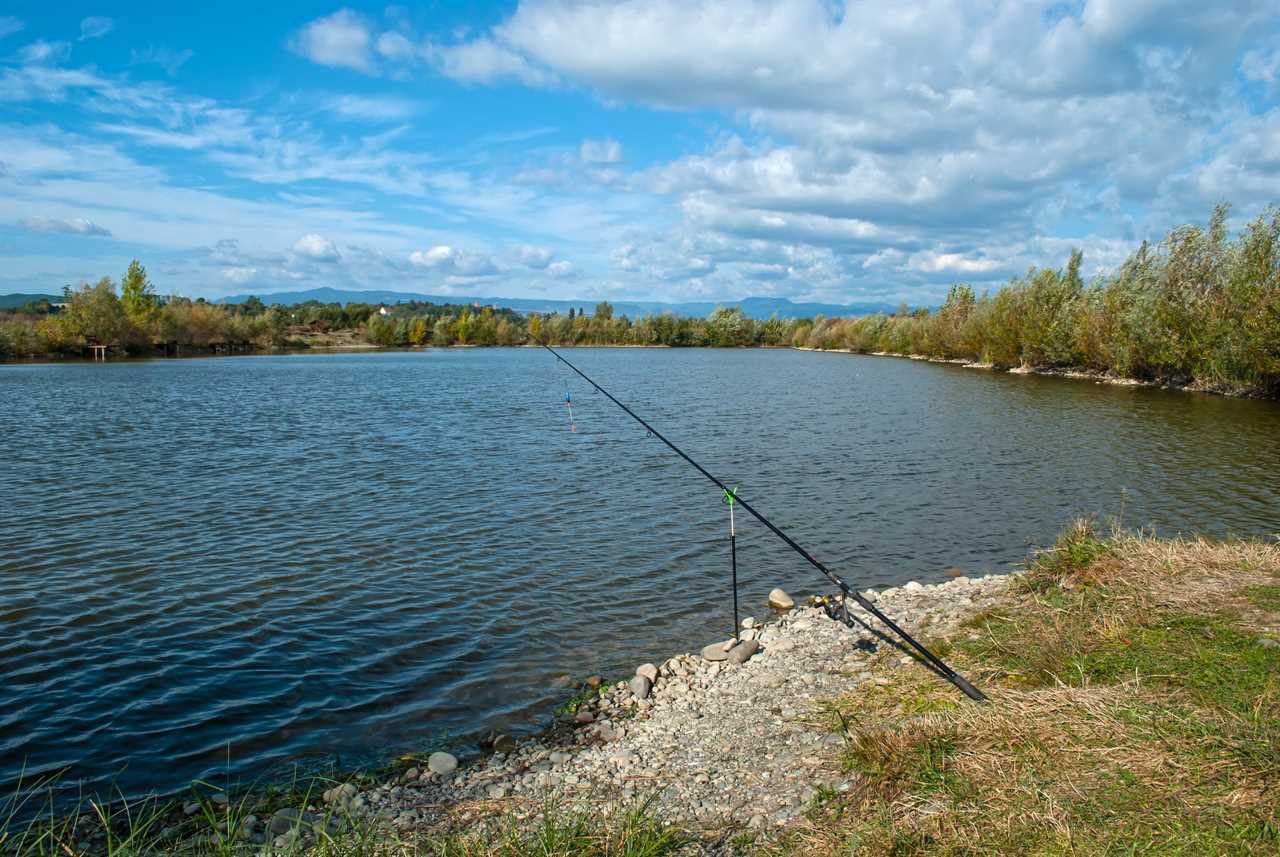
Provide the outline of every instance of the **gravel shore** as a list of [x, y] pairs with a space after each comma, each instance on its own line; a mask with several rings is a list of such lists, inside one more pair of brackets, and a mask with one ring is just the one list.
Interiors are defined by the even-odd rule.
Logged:
[[[917, 662], [877, 642], [867, 633], [832, 621], [819, 606], [797, 607], [762, 620], [748, 618], [737, 649], [715, 641], [700, 653], [678, 655], [661, 664], [640, 664], [635, 678], [603, 686], [544, 735], [524, 742], [498, 735], [492, 755], [465, 768], [446, 752], [433, 754], [426, 765], [403, 772], [393, 781], [362, 791], [349, 784], [325, 792], [326, 809], [379, 817], [405, 831], [463, 826], [506, 804], [541, 806], [548, 801], [590, 802], [603, 812], [646, 797], [672, 823], [711, 835], [745, 829], [759, 831], [784, 825], [804, 810], [819, 789], [846, 790], [850, 785], [835, 760], [842, 740], [818, 724], [822, 703], [866, 682], [890, 683], [868, 671], [871, 658], [886, 658], [898, 669], [924, 669]], [[958, 578], [935, 586], [912, 583], [867, 595], [912, 633], [927, 638], [954, 633], [961, 622], [1003, 595], [1012, 578], [993, 575], [978, 579]]]

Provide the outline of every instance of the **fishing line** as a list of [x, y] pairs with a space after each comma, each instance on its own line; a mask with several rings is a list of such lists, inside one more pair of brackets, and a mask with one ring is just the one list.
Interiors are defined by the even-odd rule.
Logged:
[[[552, 355], [644, 427], [649, 435], [657, 438], [706, 478], [722, 490], [726, 496], [755, 518], [823, 575], [841, 591], [843, 621], [847, 624], [855, 618], [843, 605], [844, 598], [851, 599], [896, 635], [915, 657], [921, 659], [936, 673], [954, 685], [973, 700], [985, 702], [986, 696], [966, 679], [896, 623], [871, 601], [847, 584], [837, 575], [728, 486], [717, 478], [645, 420], [607, 391], [546, 343], [538, 342]], [[857, 618], [858, 623], [874, 631], [867, 623]], [[876, 630], [877, 636], [886, 636]]]

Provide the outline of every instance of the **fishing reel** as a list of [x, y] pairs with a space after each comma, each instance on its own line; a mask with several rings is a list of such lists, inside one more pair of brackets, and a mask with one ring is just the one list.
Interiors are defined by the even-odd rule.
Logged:
[[[820, 607], [829, 618], [852, 629], [869, 629], [866, 624], [854, 618], [848, 611], [846, 600], [842, 597], [837, 597], [822, 595], [810, 597], [810, 606]], [[871, 654], [879, 649], [874, 641], [866, 637], [860, 637], [854, 644], [855, 648]]]

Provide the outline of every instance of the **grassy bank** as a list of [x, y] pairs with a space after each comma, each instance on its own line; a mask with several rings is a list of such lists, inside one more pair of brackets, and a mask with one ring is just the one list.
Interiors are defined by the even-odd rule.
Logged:
[[370, 815], [339, 816], [319, 794], [334, 783], [320, 780], [223, 800], [204, 788], [198, 805], [144, 803], [88, 808], [78, 817], [52, 816], [4, 833], [0, 852], [28, 856], [96, 854], [242, 855], [264, 850], [248, 841], [249, 815], [263, 819], [284, 806], [304, 809], [276, 852], [330, 855], [491, 857], [696, 854], [811, 855], [878, 855], [1275, 854], [1280, 844], [1280, 542], [1161, 539], [1121, 532], [1102, 534], [1085, 521], [1070, 527], [1053, 548], [1036, 554], [1008, 591], [933, 645], [988, 692], [990, 705], [972, 705], [922, 669], [902, 668], [898, 653], [883, 648], [853, 692], [823, 701], [809, 716], [810, 729], [839, 736], [828, 765], [842, 786], [819, 788], [805, 815], [767, 834], [749, 830], [744, 818], [719, 831], [673, 829], [644, 799], [618, 808], [588, 799], [552, 806], [512, 797], [450, 804], [432, 828], [407, 831]]
[[1031, 564], [1016, 599], [971, 621], [968, 634], [942, 644], [957, 664], [977, 677], [993, 699], [989, 706], [970, 706], [922, 673], [894, 672], [894, 685], [863, 690], [833, 702], [826, 724], [846, 738], [841, 763], [859, 774], [857, 790], [821, 799], [806, 824], [767, 851], [780, 854], [972, 855], [983, 854], [1276, 854], [1280, 849], [1280, 544], [1251, 542], [1218, 544], [1197, 540], [1160, 540], [1125, 534], [1100, 538], [1088, 524], [1078, 524]]

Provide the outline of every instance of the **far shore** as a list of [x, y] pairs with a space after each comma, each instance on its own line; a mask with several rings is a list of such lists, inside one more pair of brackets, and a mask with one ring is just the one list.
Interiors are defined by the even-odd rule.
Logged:
[[[810, 346], [780, 346], [754, 345], [721, 350], [751, 349], [756, 350], [789, 350], [871, 357], [886, 357], [1024, 375], [1064, 378], [1117, 386], [1139, 387], [1240, 398], [1275, 399], [1265, 391], [1247, 387], [1197, 383], [1177, 384], [1131, 378], [1074, 367], [1050, 368], [1024, 365], [1010, 368], [999, 367], [989, 362], [933, 357], [920, 354], [899, 354], [883, 351], [861, 351], [845, 348], [818, 348]], [[436, 350], [487, 348], [511, 348], [534, 349], [543, 347], [533, 342], [510, 346], [464, 344], [387, 347], [370, 344], [345, 343], [308, 345], [223, 351], [193, 348], [189, 353], [173, 355], [112, 356], [105, 362], [130, 362], [252, 356], [395, 352], [407, 353]], [[0, 358], [0, 365], [59, 365], [94, 362], [91, 358], [71, 355], [57, 357], [42, 356], [26, 358]], [[551, 347], [569, 349], [671, 349], [675, 347], [663, 344], [555, 344]], [[711, 348], [711, 346], [688, 346], [692, 348]]]

